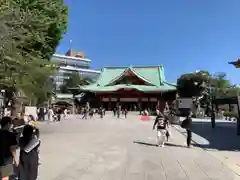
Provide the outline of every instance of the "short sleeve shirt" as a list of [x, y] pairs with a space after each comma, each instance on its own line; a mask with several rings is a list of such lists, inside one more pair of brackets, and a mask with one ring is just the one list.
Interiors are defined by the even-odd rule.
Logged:
[[10, 149], [12, 146], [16, 146], [17, 145], [17, 141], [16, 137], [14, 133], [10, 132], [7, 130], [0, 130], [0, 166], [2, 166], [7, 165], [12, 163], [12, 154], [10, 150]]
[[166, 129], [167, 121], [164, 117], [157, 117], [157, 128], [160, 129]]

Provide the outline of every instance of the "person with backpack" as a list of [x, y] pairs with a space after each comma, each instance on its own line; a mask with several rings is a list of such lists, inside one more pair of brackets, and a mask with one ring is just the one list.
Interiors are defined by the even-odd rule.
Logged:
[[157, 140], [158, 146], [164, 147], [165, 140], [167, 127], [168, 121], [166, 117], [160, 112], [159, 113], [156, 118], [153, 126], [153, 131], [157, 125]]
[[192, 117], [192, 113], [190, 110], [187, 114], [186, 118], [182, 121], [181, 127], [185, 129], [186, 129], [187, 133], [187, 146], [189, 149], [191, 145], [192, 135], [192, 129], [191, 131], [192, 127], [192, 120], [191, 115]]

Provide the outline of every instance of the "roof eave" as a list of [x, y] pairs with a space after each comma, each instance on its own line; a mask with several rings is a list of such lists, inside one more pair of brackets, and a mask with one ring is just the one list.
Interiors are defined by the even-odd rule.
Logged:
[[129, 70], [135, 75], [139, 78], [146, 82], [147, 83], [151, 85], [155, 85], [153, 83], [148, 80], [137, 73], [132, 67], [129, 67], [125, 69], [124, 72], [109, 82], [107, 85], [108, 86], [112, 84], [122, 77], [123, 77], [127, 70], [128, 71]]
[[233, 65], [238, 68], [239, 66], [240, 68], [240, 61], [234, 61], [233, 62], [229, 62], [227, 63]]

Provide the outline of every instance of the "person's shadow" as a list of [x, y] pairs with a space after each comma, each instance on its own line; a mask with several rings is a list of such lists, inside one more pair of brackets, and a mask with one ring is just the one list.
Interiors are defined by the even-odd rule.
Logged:
[[[137, 144], [147, 146], [154, 147], [158, 147], [158, 144], [146, 142], [140, 141], [133, 141], [134, 144]], [[186, 147], [182, 145], [172, 144], [174, 143], [165, 142], [164, 146], [165, 144], [165, 146], [174, 147], [179, 147], [184, 148]]]
[[[210, 149], [214, 149], [226, 151], [239, 151], [240, 149], [240, 138], [236, 133], [236, 128], [237, 124], [235, 122], [223, 121], [216, 121], [216, 126], [214, 129], [211, 127], [211, 123], [209, 119], [209, 121], [203, 121], [198, 120], [200, 121], [193, 121], [192, 124], [192, 132], [199, 136], [200, 136], [209, 142], [208, 144], [199, 142], [194, 135], [192, 136], [193, 144], [194, 146], [204, 148]], [[177, 131], [178, 131], [186, 136], [186, 134], [181, 131], [177, 129]]]

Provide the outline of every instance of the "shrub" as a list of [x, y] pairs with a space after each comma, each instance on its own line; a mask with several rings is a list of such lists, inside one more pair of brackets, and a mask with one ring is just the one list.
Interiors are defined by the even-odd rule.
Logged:
[[222, 114], [226, 117], [234, 118], [238, 118], [238, 113], [226, 111]]

